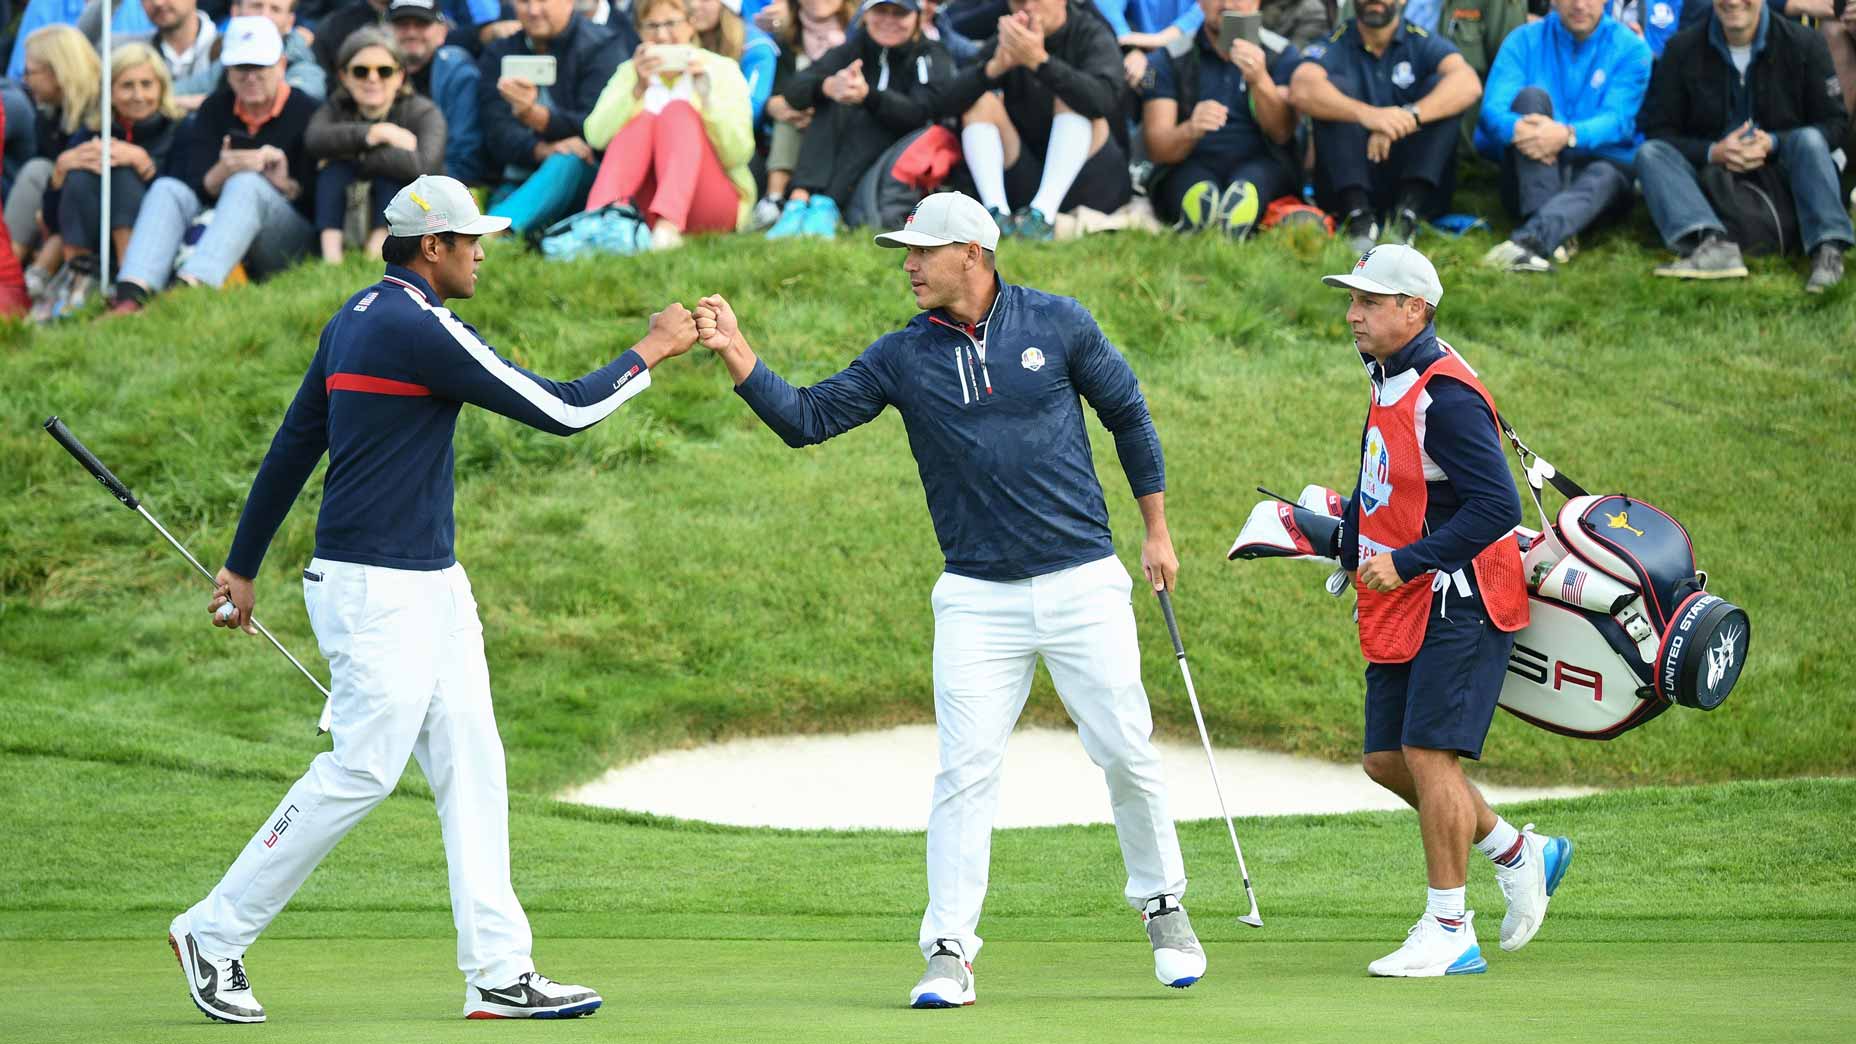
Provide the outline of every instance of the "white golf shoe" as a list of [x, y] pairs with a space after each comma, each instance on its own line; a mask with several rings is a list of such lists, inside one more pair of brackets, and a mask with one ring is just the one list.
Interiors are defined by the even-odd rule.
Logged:
[[261, 1023], [267, 1020], [262, 1006], [254, 997], [241, 960], [216, 956], [202, 951], [192, 932], [188, 914], [183, 913], [171, 923], [168, 939], [187, 981], [189, 995], [201, 1012], [215, 1020], [233, 1023]]
[[941, 1009], [970, 1006], [976, 1002], [975, 980], [970, 963], [965, 957], [959, 943], [950, 939], [937, 939], [922, 976], [910, 992], [909, 1001], [911, 1009]]
[[1172, 895], [1165, 895], [1149, 900], [1143, 913], [1143, 919], [1152, 945], [1157, 979], [1166, 986], [1183, 989], [1195, 984], [1205, 973], [1207, 966], [1206, 956], [1196, 937], [1185, 910]]
[[1505, 951], [1519, 950], [1531, 940], [1542, 926], [1550, 898], [1556, 890], [1572, 860], [1573, 844], [1566, 837], [1545, 837], [1534, 832], [1534, 824], [1528, 823], [1522, 831], [1523, 858], [1515, 868], [1496, 867], [1497, 882], [1507, 902], [1500, 932], [1500, 948]]
[[530, 972], [519, 977], [514, 983], [498, 988], [467, 986], [463, 1015], [466, 1019], [572, 1018], [591, 1014], [604, 1003], [599, 994], [588, 987], [557, 983], [538, 973]]
[[1473, 926], [1474, 911], [1466, 911], [1460, 928], [1454, 931], [1447, 928], [1428, 912], [1409, 930], [1406, 941], [1398, 950], [1369, 964], [1369, 974], [1380, 977], [1433, 977], [1487, 972], [1487, 964], [1480, 952]]

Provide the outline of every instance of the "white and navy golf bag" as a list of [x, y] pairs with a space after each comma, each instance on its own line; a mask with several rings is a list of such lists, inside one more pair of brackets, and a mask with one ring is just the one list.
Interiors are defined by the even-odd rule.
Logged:
[[[1707, 574], [1697, 569], [1689, 536], [1681, 524], [1657, 507], [1621, 494], [1591, 495], [1525, 447], [1503, 420], [1503, 429], [1521, 457], [1542, 529], [1517, 528], [1530, 600], [1530, 623], [1517, 633], [1499, 705], [1516, 716], [1543, 729], [1578, 738], [1611, 739], [1652, 719], [1674, 704], [1711, 711], [1726, 699], [1745, 664], [1750, 636], [1749, 618], [1742, 609], [1705, 590]], [[1310, 485], [1293, 504], [1273, 499], [1256, 504], [1227, 556], [1231, 559], [1298, 557], [1336, 565], [1343, 498], [1332, 490]], [[1556, 516], [1548, 516], [1541, 499], [1547, 483], [1567, 498]], [[1349, 574], [1336, 568], [1326, 588], [1337, 596], [1349, 585]]]

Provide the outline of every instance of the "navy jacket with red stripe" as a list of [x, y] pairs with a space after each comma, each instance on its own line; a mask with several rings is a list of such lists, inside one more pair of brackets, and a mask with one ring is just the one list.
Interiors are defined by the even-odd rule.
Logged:
[[454, 459], [452, 439], [460, 406], [469, 402], [563, 437], [595, 425], [650, 385], [650, 371], [634, 350], [574, 381], [557, 383], [505, 360], [439, 302], [426, 280], [409, 270], [389, 264], [384, 279], [350, 298], [324, 327], [315, 356], [254, 480], [225, 567], [246, 578], [255, 576], [272, 537], [325, 451], [330, 457], [317, 527], [316, 555], [325, 559], [414, 570], [439, 570], [454, 564]]

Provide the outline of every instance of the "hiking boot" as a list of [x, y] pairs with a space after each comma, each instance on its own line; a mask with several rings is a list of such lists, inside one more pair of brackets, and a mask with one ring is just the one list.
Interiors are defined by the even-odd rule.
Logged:
[[937, 939], [922, 976], [910, 993], [910, 1007], [918, 1009], [937, 1009], [972, 1006], [976, 999], [975, 982], [970, 963], [966, 959], [958, 943], [949, 939]]
[[1260, 202], [1256, 186], [1248, 181], [1238, 181], [1228, 186], [1219, 198], [1217, 226], [1232, 240], [1242, 240], [1248, 237], [1255, 227], [1260, 215]]
[[1505, 272], [1525, 272], [1544, 273], [1553, 271], [1553, 264], [1528, 247], [1513, 240], [1507, 240], [1490, 249], [1481, 260], [1484, 265]]
[[1719, 233], [1706, 233], [1700, 243], [1686, 256], [1672, 263], [1656, 268], [1654, 274], [1660, 277], [1701, 280], [1708, 280], [1746, 277], [1748, 272], [1737, 244]]
[[775, 223], [766, 231], [766, 238], [771, 239], [791, 238], [800, 236], [806, 220], [810, 200], [809, 199], [788, 199]]
[[1054, 239], [1054, 227], [1047, 216], [1041, 211], [1035, 208], [1027, 207], [1014, 216], [1015, 234], [1020, 238], [1037, 241], [1050, 241]]
[[1460, 925], [1450, 927], [1427, 912], [1408, 932], [1407, 939], [1398, 950], [1369, 964], [1369, 974], [1380, 977], [1434, 977], [1487, 972], [1487, 963], [1480, 953], [1473, 927], [1474, 911], [1466, 911]]
[[1183, 231], [1199, 232], [1216, 224], [1220, 201], [1218, 185], [1210, 180], [1201, 180], [1188, 187], [1181, 201], [1180, 225]]
[[1814, 253], [1811, 268], [1804, 288], [1805, 292], [1812, 294], [1822, 294], [1841, 281], [1844, 274], [1843, 247], [1834, 243], [1827, 243], [1819, 246]]
[[809, 201], [809, 205], [801, 229], [801, 235], [814, 238], [832, 238], [836, 236], [840, 223], [840, 211], [836, 202], [829, 197], [814, 194]]
[[749, 230], [755, 232], [764, 232], [775, 224], [782, 214], [782, 201], [771, 196], [765, 196], [756, 202], [750, 213]]
[[234, 1023], [263, 1023], [266, 1019], [265, 1011], [253, 995], [241, 959], [212, 956], [202, 950], [191, 930], [189, 914], [184, 913], [174, 919], [170, 926], [168, 940], [187, 982], [189, 995], [200, 1011], [213, 1020]]
[[1546, 837], [1534, 832], [1534, 824], [1529, 823], [1521, 831], [1521, 851], [1513, 867], [1496, 864], [1496, 878], [1507, 903], [1500, 933], [1500, 947], [1505, 951], [1518, 950], [1530, 942], [1543, 923], [1548, 904], [1572, 860], [1574, 846], [1566, 837]]
[[1375, 217], [1369, 210], [1358, 209], [1349, 212], [1342, 220], [1340, 234], [1346, 238], [1352, 251], [1363, 256], [1377, 244], [1380, 234], [1380, 227]]
[[1408, 207], [1398, 209], [1392, 217], [1385, 231], [1382, 243], [1410, 246], [1415, 242], [1422, 224], [1420, 217], [1415, 211]]
[[463, 1017], [470, 1019], [540, 1018], [544, 1019], [571, 1018], [589, 1014], [597, 1010], [604, 1002], [598, 993], [584, 986], [559, 984], [533, 971], [523, 975], [510, 985], [498, 988], [467, 986]]
[[1191, 986], [1204, 975], [1207, 965], [1206, 956], [1196, 937], [1185, 910], [1173, 895], [1163, 895], [1147, 901], [1143, 917], [1154, 955], [1156, 978], [1166, 986], [1183, 989]]

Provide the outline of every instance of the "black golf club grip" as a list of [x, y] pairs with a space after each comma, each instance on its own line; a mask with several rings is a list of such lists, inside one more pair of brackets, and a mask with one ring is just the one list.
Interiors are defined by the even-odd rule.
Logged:
[[1183, 645], [1173, 609], [1169, 593], [1162, 588], [1157, 594], [1171, 639], [1177, 657], [1183, 659], [1184, 655]]
[[44, 424], [44, 429], [120, 501], [131, 509], [138, 507], [139, 501], [131, 491], [90, 451], [77, 438], [65, 425], [58, 416], [52, 415]]

